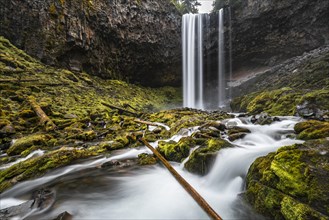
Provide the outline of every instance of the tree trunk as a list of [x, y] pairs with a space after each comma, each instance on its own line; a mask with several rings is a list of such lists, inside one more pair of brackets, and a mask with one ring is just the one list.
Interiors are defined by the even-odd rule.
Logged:
[[218, 220], [222, 220], [222, 219], [201, 196], [185, 179], [181, 176], [159, 152], [155, 149], [143, 138], [139, 138], [139, 140], [149, 148], [161, 161], [176, 179], [183, 187], [193, 198], [208, 215], [210, 217], [213, 219]]

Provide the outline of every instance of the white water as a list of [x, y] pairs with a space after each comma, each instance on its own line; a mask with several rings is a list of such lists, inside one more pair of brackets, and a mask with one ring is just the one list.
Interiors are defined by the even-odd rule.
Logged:
[[226, 83], [225, 70], [224, 65], [225, 67], [224, 48], [224, 14], [223, 9], [219, 9], [218, 24], [219, 25], [218, 32], [218, 103], [220, 107], [224, 107], [225, 106], [226, 98]]
[[0, 170], [2, 170], [8, 168], [13, 165], [18, 163], [24, 161], [33, 157], [42, 156], [44, 153], [44, 151], [39, 149], [37, 150], [32, 152], [27, 156], [23, 158], [21, 158], [13, 162], [0, 166]]
[[[205, 56], [204, 51], [205, 49], [204, 42], [206, 42], [205, 36], [209, 28], [206, 21], [210, 19], [210, 14], [187, 14], [183, 15], [182, 24], [182, 39], [183, 69], [183, 93], [184, 107], [189, 107], [193, 108], [204, 109], [209, 106], [214, 107], [225, 107], [229, 92], [226, 92], [227, 82], [225, 75], [224, 30], [224, 10], [220, 9], [218, 13], [218, 69], [217, 73], [212, 73], [209, 69], [207, 74], [204, 70], [207, 65], [207, 60], [203, 60]], [[217, 83], [211, 82], [215, 79], [217, 79]], [[215, 90], [217, 94], [213, 94]], [[210, 74], [212, 76], [205, 76]]]
[[[132, 149], [118, 155], [107, 158], [103, 158], [77, 165], [72, 165], [55, 171], [44, 177], [18, 184], [1, 195], [1, 208], [21, 203], [35, 189], [46, 186], [56, 189], [56, 201], [53, 208], [34, 218], [50, 219], [62, 212], [67, 211], [73, 215], [75, 219], [209, 219], [203, 211], [183, 189], [163, 166], [159, 165], [139, 168], [123, 168], [110, 170], [96, 168], [110, 160], [136, 158], [139, 153], [150, 152], [147, 148], [143, 147], [139, 149]], [[208, 202], [219, 214], [224, 219], [250, 218], [256, 219], [252, 213], [243, 214], [243, 207], [237, 207], [238, 195], [244, 188], [244, 178], [251, 163], [258, 157], [275, 150], [281, 146], [290, 145], [301, 141], [290, 139], [286, 137], [288, 133], [293, 131], [293, 127], [298, 118], [291, 118], [265, 126], [249, 124], [244, 124], [238, 119], [231, 120], [226, 124], [235, 124], [250, 129], [251, 133], [233, 143], [237, 147], [221, 150], [212, 169], [206, 177], [200, 177], [186, 172], [180, 164], [172, 163], [175, 168]], [[189, 136], [196, 128], [184, 130], [181, 134]], [[178, 140], [181, 135], [171, 138]]]

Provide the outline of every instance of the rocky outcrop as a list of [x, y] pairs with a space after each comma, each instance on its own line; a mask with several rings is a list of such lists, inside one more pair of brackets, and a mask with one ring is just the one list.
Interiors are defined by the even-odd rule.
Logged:
[[276, 152], [259, 158], [253, 163], [248, 172], [246, 183], [247, 187], [246, 196], [247, 199], [257, 211], [273, 219], [329, 219], [329, 192], [328, 177], [329, 171], [328, 167], [329, 161], [329, 141], [326, 139], [318, 139], [295, 145], [281, 148]]
[[180, 77], [180, 15], [170, 1], [164, 0], [148, 0], [144, 1], [134, 0], [129, 1], [117, 0], [84, 0], [80, 1], [54, 0], [29, 0], [25, 1], [13, 0], [1, 0], [0, 19], [0, 34], [12, 41], [15, 45], [47, 64], [68, 68], [78, 71], [85, 71], [106, 78], [118, 78], [147, 84], [152, 86], [174, 84], [178, 82]]
[[305, 118], [309, 118], [325, 120], [329, 120], [329, 83], [328, 79], [329, 69], [329, 47], [325, 46], [300, 56], [289, 59], [281, 64], [274, 67], [264, 73], [257, 76], [233, 88], [233, 93], [236, 97], [242, 94], [248, 94], [237, 98], [232, 101], [231, 106], [233, 111], [246, 111], [255, 114], [265, 111], [272, 115], [297, 115]]
[[232, 31], [233, 53], [233, 65], [235, 69], [259, 66], [272, 66], [287, 59], [301, 54], [329, 43], [329, 23], [326, 21], [329, 16], [329, 2], [321, 0], [289, 0], [285, 1], [267, 0], [244, 1], [238, 0], [233, 4], [232, 13]]

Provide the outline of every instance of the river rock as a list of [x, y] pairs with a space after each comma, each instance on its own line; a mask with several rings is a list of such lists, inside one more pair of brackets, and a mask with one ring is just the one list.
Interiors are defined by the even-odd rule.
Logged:
[[266, 156], [258, 158], [250, 167], [247, 176], [246, 183], [247, 189], [246, 194], [246, 198], [258, 212], [267, 216], [273, 219], [329, 219], [329, 170], [328, 166], [329, 162], [329, 139], [319, 139], [317, 140], [308, 141], [303, 144], [297, 144], [281, 148], [276, 153], [271, 153]]
[[233, 146], [226, 141], [225, 140], [212, 138], [204, 142], [200, 147], [193, 151], [191, 155], [189, 156], [189, 160], [185, 163], [184, 168], [188, 170], [190, 172], [200, 175], [206, 175], [210, 170], [216, 158], [218, 151], [224, 148], [230, 147]]
[[29, 54], [40, 59], [44, 63], [67, 68], [73, 71], [85, 71], [106, 78], [114, 78], [127, 79], [154, 86], [159, 85], [177, 84], [180, 79], [181, 52], [180, 45], [180, 26], [181, 20], [180, 15], [173, 4], [166, 0], [123, 1], [119, 0], [66, 1], [48, 0], [43, 1], [35, 0], [22, 1], [18, 0], [4, 0], [1, 7], [0, 20], [0, 33], [21, 49], [25, 50]]
[[329, 122], [325, 122], [314, 120], [311, 120], [302, 122], [296, 124], [294, 128], [295, 132], [298, 134], [297, 138], [299, 139], [308, 140], [313, 139], [324, 138], [329, 137]]
[[68, 212], [66, 211], [60, 214], [54, 219], [52, 220], [72, 220], [73, 219], [73, 215], [72, 215]]

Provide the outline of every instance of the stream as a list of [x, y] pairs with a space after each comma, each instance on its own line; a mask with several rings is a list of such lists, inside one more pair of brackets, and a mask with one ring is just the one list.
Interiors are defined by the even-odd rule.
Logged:
[[[20, 183], [1, 194], [1, 209], [21, 204], [30, 200], [32, 192], [41, 188], [51, 189], [54, 193], [54, 200], [44, 209], [35, 208], [21, 216], [17, 216], [12, 219], [53, 219], [61, 213], [66, 211], [73, 215], [73, 219], [210, 219], [207, 215], [161, 164], [150, 166], [110, 166], [101, 168], [102, 164], [112, 161], [123, 160], [128, 164], [141, 153], [152, 153], [145, 146], [137, 149], [120, 150], [108, 158], [99, 158], [68, 166], [55, 170], [40, 178]], [[244, 180], [249, 167], [256, 158], [274, 151], [280, 147], [303, 142], [298, 140], [288, 138], [293, 131], [293, 127], [301, 119], [294, 117], [280, 117], [281, 121], [275, 122], [270, 125], [256, 125], [251, 123], [249, 117], [242, 121], [238, 118], [232, 119], [226, 123], [234, 123], [241, 127], [248, 128], [251, 132], [244, 137], [233, 142], [235, 148], [227, 148], [220, 151], [211, 170], [206, 176], [202, 177], [192, 174], [184, 170], [183, 163], [171, 163], [176, 170], [196, 189], [223, 219], [264, 219], [252, 212], [239, 196], [244, 190], [245, 184]], [[192, 128], [182, 134], [175, 135], [172, 139], [176, 141], [183, 136], [190, 135], [196, 129]], [[151, 144], [156, 147], [156, 142]]]

